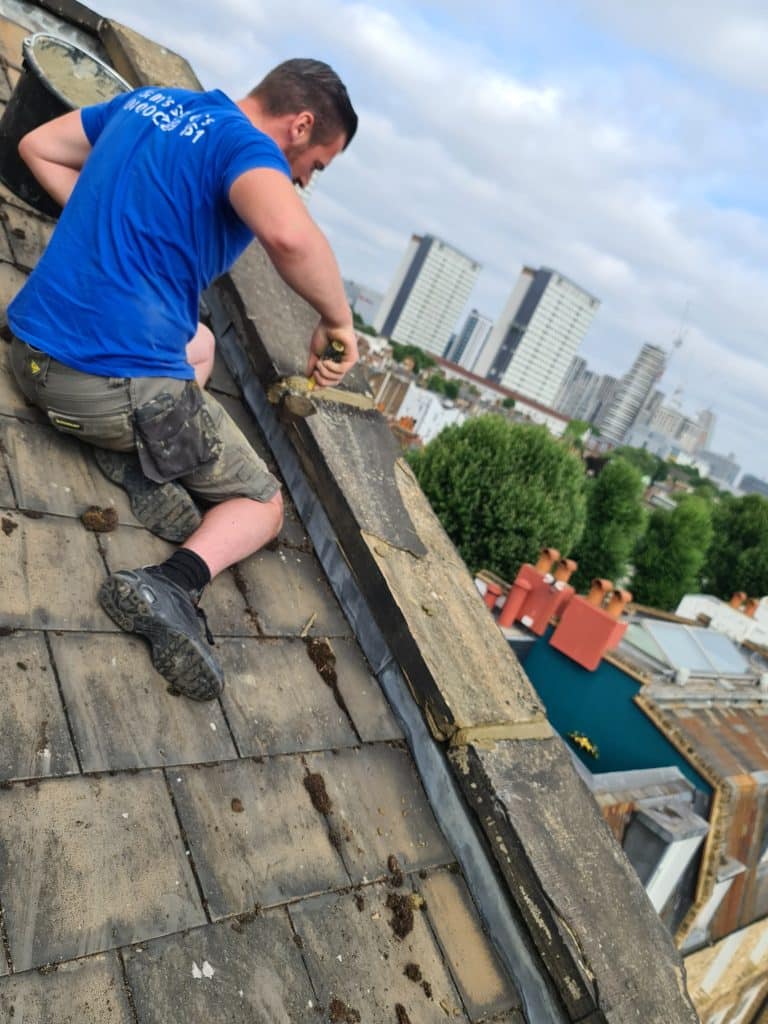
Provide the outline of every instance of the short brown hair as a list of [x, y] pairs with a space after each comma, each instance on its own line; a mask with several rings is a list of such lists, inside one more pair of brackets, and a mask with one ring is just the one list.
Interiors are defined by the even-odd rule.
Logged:
[[259, 99], [268, 115], [277, 116], [309, 110], [315, 117], [311, 138], [314, 143], [329, 144], [340, 132], [345, 135], [344, 149], [349, 145], [357, 129], [358, 119], [350, 100], [346, 88], [338, 76], [329, 65], [321, 61], [310, 59], [291, 59], [276, 66], [249, 94]]

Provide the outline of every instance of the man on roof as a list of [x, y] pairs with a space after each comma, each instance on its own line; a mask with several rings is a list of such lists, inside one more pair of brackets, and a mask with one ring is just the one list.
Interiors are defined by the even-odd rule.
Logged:
[[[255, 235], [284, 280], [317, 311], [320, 320], [309, 343], [307, 372], [321, 386], [335, 386], [358, 359], [351, 314], [332, 249], [297, 194], [352, 141], [358, 121], [344, 84], [326, 63], [299, 58], [279, 65], [239, 103], [217, 90], [201, 93], [166, 87], [143, 88], [53, 120], [23, 137], [18, 150], [40, 183], [63, 207], [62, 216], [38, 265], [8, 309], [14, 373], [25, 396], [45, 412], [54, 428], [92, 444], [100, 470], [128, 491], [136, 517], [158, 534], [181, 545], [164, 564], [114, 572], [100, 587], [99, 602], [118, 625], [149, 640], [154, 665], [175, 690], [200, 701], [216, 698], [223, 686], [223, 673], [208, 644], [212, 640], [198, 603], [202, 590], [215, 575], [261, 548], [278, 534], [283, 516], [279, 484], [219, 403], [203, 390], [213, 366], [214, 337], [197, 319], [202, 290], [232, 265]], [[343, 352], [338, 362], [323, 358], [334, 341]], [[193, 497], [208, 507], [201, 518]]]

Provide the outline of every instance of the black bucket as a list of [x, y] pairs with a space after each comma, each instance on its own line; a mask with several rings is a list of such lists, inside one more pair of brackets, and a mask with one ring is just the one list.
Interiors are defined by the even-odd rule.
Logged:
[[85, 51], [60, 38], [44, 33], [37, 33], [23, 41], [23, 69], [0, 121], [0, 179], [11, 191], [40, 212], [56, 218], [62, 209], [38, 183], [18, 154], [18, 145], [22, 137], [37, 126], [75, 109], [107, 100], [132, 88], [106, 64]]

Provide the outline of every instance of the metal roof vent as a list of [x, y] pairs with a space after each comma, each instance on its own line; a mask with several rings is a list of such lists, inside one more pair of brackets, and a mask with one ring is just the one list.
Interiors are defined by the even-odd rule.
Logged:
[[685, 686], [688, 682], [690, 678], [690, 668], [682, 666], [677, 668], [674, 674], [674, 682], [680, 686]]

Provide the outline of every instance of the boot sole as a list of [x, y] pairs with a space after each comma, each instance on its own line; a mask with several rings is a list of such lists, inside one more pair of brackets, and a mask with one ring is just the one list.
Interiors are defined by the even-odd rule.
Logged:
[[150, 644], [152, 661], [155, 668], [170, 684], [172, 690], [198, 701], [209, 701], [218, 697], [223, 689], [223, 681], [216, 673], [195, 643], [184, 633], [176, 631], [156, 619], [147, 603], [127, 581], [110, 577], [100, 587], [99, 600], [103, 609], [121, 629], [143, 636]]
[[140, 469], [126, 466], [123, 453], [116, 453], [115, 462], [111, 461], [112, 453], [107, 449], [100, 449], [95, 457], [98, 468], [111, 481], [124, 489], [128, 495], [133, 513], [139, 522], [153, 533], [172, 543], [183, 543], [201, 524], [201, 515], [192, 498], [183, 486], [175, 483], [157, 484], [142, 476]]

